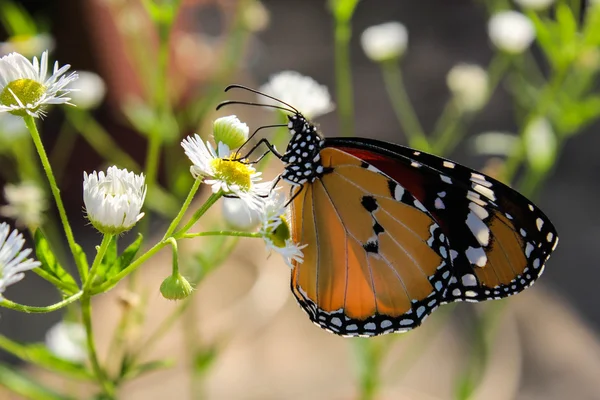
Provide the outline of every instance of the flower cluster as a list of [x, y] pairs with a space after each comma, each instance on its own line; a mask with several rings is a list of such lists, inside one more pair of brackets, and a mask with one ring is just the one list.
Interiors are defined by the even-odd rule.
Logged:
[[237, 159], [237, 152], [232, 154], [232, 149], [245, 143], [248, 137], [248, 127], [233, 116], [219, 118], [213, 125], [215, 141], [219, 140], [215, 148], [209, 141], [203, 141], [197, 134], [184, 139], [181, 144], [192, 163], [190, 171], [195, 179], [199, 179], [211, 186], [213, 193], [221, 193], [227, 196], [223, 205], [224, 218], [229, 225], [237, 229], [251, 229], [260, 223], [260, 232], [265, 241], [267, 248], [281, 254], [288, 265], [294, 260], [302, 262], [301, 248], [292, 241], [288, 219], [285, 215], [285, 197], [280, 195], [272, 182], [261, 182], [261, 174], [244, 160]]

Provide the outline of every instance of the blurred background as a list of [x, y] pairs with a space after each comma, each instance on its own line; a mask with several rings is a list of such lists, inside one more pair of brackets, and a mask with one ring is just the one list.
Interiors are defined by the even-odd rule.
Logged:
[[[144, 360], [169, 359], [172, 364], [124, 384], [120, 398], [129, 399], [342, 399], [358, 398], [365, 368], [377, 369], [377, 399], [457, 399], [457, 385], [469, 370], [478, 376], [472, 399], [600, 399], [600, 308], [598, 304], [600, 213], [600, 185], [596, 179], [600, 169], [598, 123], [588, 124], [562, 146], [544, 184], [533, 199], [555, 224], [561, 240], [539, 283], [523, 294], [503, 300], [483, 355], [472, 349], [482, 343], [476, 332], [487, 306], [459, 304], [437, 312], [420, 328], [407, 334], [374, 339], [375, 345], [336, 337], [312, 325], [289, 293], [289, 270], [280, 260], [242, 239], [221, 266], [190, 271], [200, 282], [192, 300], [184, 307], [161, 298], [158, 287], [169, 271], [169, 253], [152, 261], [136, 275], [136, 293], [123, 283], [109, 293], [94, 298], [94, 321], [101, 355], [109, 354], [112, 338], [127, 313], [133, 313], [131, 327], [120, 340], [123, 348], [155, 331], [169, 315], [185, 315], [143, 355]], [[217, 113], [214, 108], [224, 97], [221, 91], [230, 82], [257, 88], [281, 70], [295, 70], [329, 87], [336, 104], [334, 20], [324, 0], [185, 0], [170, 39], [168, 92], [176, 115], [175, 136], [166, 138], [157, 178], [176, 206], [185, 198], [191, 179], [180, 153], [179, 140], [193, 132], [206, 132], [215, 117], [235, 113], [252, 127], [274, 123], [274, 113], [241, 108]], [[96, 72], [106, 84], [106, 96], [100, 105], [82, 117], [56, 108], [41, 123], [42, 138], [60, 171], [60, 184], [77, 238], [90, 252], [101, 238], [83, 218], [81, 195], [81, 173], [108, 166], [106, 158], [86, 136], [101, 129], [129, 155], [131, 165], [144, 165], [147, 141], [143, 131], [156, 122], [141, 104], [148, 100], [149, 72], [157, 62], [158, 37], [142, 4], [135, 0], [17, 1], [52, 42], [52, 59], [71, 64], [74, 70]], [[450, 96], [446, 80], [447, 72], [459, 62], [487, 66], [495, 55], [486, 31], [493, 1], [459, 0], [428, 0], [422, 1], [360, 0], [353, 17], [350, 46], [356, 135], [408, 144], [390, 103], [380, 68], [361, 50], [360, 35], [367, 27], [389, 21], [403, 22], [409, 33], [408, 47], [401, 63], [406, 89], [425, 132], [432, 131]], [[519, 132], [518, 105], [509, 78], [500, 82], [486, 107], [469, 121], [464, 138], [446, 156], [471, 167], [489, 172], [504, 159], [478, 150], [476, 139], [481, 132]], [[25, 343], [43, 342], [48, 329], [64, 316], [60, 313], [29, 315], [1, 310], [0, 333]], [[71, 380], [26, 364], [7, 353], [0, 353], [2, 361], [56, 389], [71, 388], [74, 398], [89, 398], [94, 391], [89, 383]], [[30, 305], [50, 304], [59, 298], [52, 287], [31, 273], [23, 283], [7, 290], [7, 298]], [[336, 112], [317, 119], [325, 136], [338, 136], [340, 128]], [[15, 181], [12, 158], [2, 151], [0, 162], [2, 185]], [[163, 228], [169, 216], [150, 210], [150, 231]], [[537, 43], [528, 54], [547, 73], [549, 68]], [[183, 245], [191, 254], [217, 244], [201, 240]], [[582, 22], [589, 5], [584, 1], [563, 1], [579, 9]], [[13, 33], [4, 20], [0, 38], [7, 41]], [[25, 398], [0, 388], [0, 399]], [[265, 174], [274, 177], [281, 168], [273, 162]], [[219, 221], [219, 211], [215, 208], [211, 222]], [[122, 239], [129, 242], [135, 236], [132, 232]], [[375, 362], [364, 354], [379, 354]]]

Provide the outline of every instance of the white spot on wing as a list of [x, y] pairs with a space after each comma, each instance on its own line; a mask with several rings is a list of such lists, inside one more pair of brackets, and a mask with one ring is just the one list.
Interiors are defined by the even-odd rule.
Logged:
[[450, 177], [442, 174], [440, 174], [441, 180], [446, 183], [451, 184], [452, 184], [452, 181]]
[[475, 215], [482, 220], [486, 219], [489, 215], [488, 211], [478, 204], [472, 202], [469, 204], [469, 208], [475, 213]]
[[525, 249], [525, 254], [527, 258], [529, 258], [534, 248], [534, 246], [530, 243], [528, 242]]
[[551, 232], [549, 232], [547, 236], [547, 240], [548, 242], [552, 242], [552, 241], [554, 237], [553, 233]]
[[405, 192], [405, 190], [401, 185], [397, 184], [394, 191], [394, 196], [395, 200], [400, 201], [401, 201], [402, 198]]
[[484, 175], [476, 173], [472, 173], [471, 176], [471, 181], [488, 188], [492, 186], [492, 183], [486, 180], [486, 178]]
[[384, 321], [381, 321], [380, 326], [383, 330], [384, 329], [388, 327], [392, 326], [392, 322], [389, 320], [383, 320]]
[[477, 281], [475, 275], [471, 274], [464, 274], [461, 279], [463, 286], [475, 286], [477, 285]]
[[445, 209], [445, 206], [441, 198], [440, 199], [439, 197], [435, 199], [434, 204], [437, 209]]
[[443, 164], [443, 166], [447, 168], [451, 168], [451, 169], [455, 167], [455, 163], [448, 161], [444, 161]]
[[541, 231], [541, 230], [543, 226], [544, 222], [541, 218], [537, 218], [536, 221], [536, 225], [539, 231]]
[[472, 211], [467, 215], [466, 223], [469, 228], [479, 243], [483, 246], [488, 246], [490, 238], [490, 233], [489, 229], [481, 219]]
[[473, 264], [480, 267], [484, 267], [486, 265], [487, 261], [487, 257], [482, 247], [478, 247], [476, 248], [469, 246], [465, 253], [469, 261]]
[[473, 183], [472, 188], [477, 192], [489, 199], [493, 201], [497, 200], [495, 194], [493, 190], [489, 188], [476, 183]]

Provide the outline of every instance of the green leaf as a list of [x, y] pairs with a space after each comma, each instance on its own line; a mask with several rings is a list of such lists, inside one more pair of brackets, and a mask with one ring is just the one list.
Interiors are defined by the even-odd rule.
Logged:
[[562, 38], [563, 43], [571, 42], [575, 42], [577, 39], [577, 33], [578, 29], [577, 22], [574, 16], [570, 7], [566, 4], [561, 2], [557, 5], [556, 10], [556, 21], [557, 19], [561, 40]]
[[585, 21], [582, 34], [582, 41], [584, 45], [592, 46], [596, 46], [600, 45], [600, 5], [591, 5], [588, 12], [586, 14]]
[[7, 0], [0, 1], [0, 19], [4, 28], [6, 28], [10, 36], [17, 36], [21, 35], [32, 36], [36, 34], [37, 30], [35, 22], [24, 7], [17, 3]]
[[549, 20], [541, 20], [535, 12], [531, 11], [527, 13], [527, 15], [534, 25], [536, 33], [536, 39], [542, 50], [546, 55], [552, 65], [558, 65], [560, 62], [560, 50], [558, 44], [560, 41], [557, 34], [558, 28], [554, 22]]
[[41, 262], [41, 266], [32, 270], [40, 276], [53, 284], [66, 294], [70, 295], [76, 293], [79, 289], [76, 282], [72, 276], [61, 266], [52, 252], [49, 244], [42, 231], [37, 229], [34, 236], [36, 255], [37, 259]]
[[47, 347], [40, 343], [26, 345], [22, 359], [52, 371], [60, 372], [68, 375], [73, 378], [87, 380], [93, 380], [95, 376], [82, 365], [82, 364], [69, 361], [58, 357], [51, 353]]
[[583, 100], [579, 101], [566, 102], [562, 104], [559, 111], [557, 112], [554, 120], [558, 129], [562, 134], [569, 135], [580, 131], [584, 126], [589, 124], [600, 118], [600, 95], [592, 95]]
[[42, 385], [27, 375], [21, 372], [13, 367], [9, 367], [4, 364], [0, 364], [0, 385], [17, 394], [25, 398], [39, 400], [70, 400], [71, 398], [60, 394]]
[[121, 255], [111, 265], [106, 271], [105, 276], [107, 279], [117, 274], [131, 264], [140, 248], [143, 241], [143, 235], [139, 233], [137, 239], [125, 249]]
[[85, 253], [79, 244], [75, 244], [75, 257], [77, 262], [82, 266], [85, 271], [89, 270], [89, 265], [87, 259], [87, 257]]

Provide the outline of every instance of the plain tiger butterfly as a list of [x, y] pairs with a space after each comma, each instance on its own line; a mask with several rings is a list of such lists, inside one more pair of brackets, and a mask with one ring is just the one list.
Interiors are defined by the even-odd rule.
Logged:
[[440, 305], [460, 301], [476, 302], [502, 298], [518, 293], [533, 284], [543, 271], [545, 263], [559, 242], [554, 226], [541, 210], [521, 194], [495, 179], [452, 161], [403, 146], [366, 138], [324, 138], [315, 125], [292, 106], [268, 95], [240, 85], [230, 85], [225, 91], [238, 87], [277, 101], [280, 105], [227, 100], [219, 105], [240, 104], [278, 108], [288, 112], [288, 128], [291, 138], [285, 152], [281, 154], [265, 139], [260, 140], [248, 154], [263, 144], [285, 164], [280, 178], [293, 186], [290, 200], [292, 237], [296, 243], [305, 244], [303, 263], [295, 262], [291, 273], [291, 289], [298, 302], [316, 325], [336, 334], [346, 336], [368, 336], [407, 331], [418, 326]]

